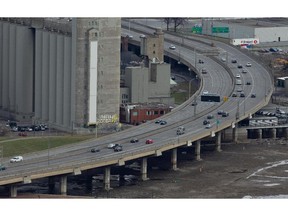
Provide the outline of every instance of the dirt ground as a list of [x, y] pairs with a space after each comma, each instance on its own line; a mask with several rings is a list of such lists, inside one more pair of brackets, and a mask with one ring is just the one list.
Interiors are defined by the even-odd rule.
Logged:
[[285, 160], [288, 160], [288, 149], [287, 140], [250, 140], [249, 143], [228, 144], [223, 144], [221, 152], [204, 149], [201, 155], [202, 161], [196, 161], [195, 159], [178, 161], [178, 170], [148, 170], [149, 181], [138, 182], [135, 186], [126, 186], [112, 189], [108, 192], [101, 192], [94, 198], [244, 198], [256, 198], [260, 196], [275, 196], [288, 194], [288, 165]]

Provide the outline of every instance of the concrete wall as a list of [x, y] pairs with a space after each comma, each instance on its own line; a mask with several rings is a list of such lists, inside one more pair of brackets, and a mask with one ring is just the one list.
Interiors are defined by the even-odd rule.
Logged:
[[259, 38], [261, 44], [261, 42], [262, 42], [287, 41], [288, 41], [288, 27], [268, 27], [266, 28], [256, 28], [255, 31], [255, 36]]
[[5, 111], [8, 111], [15, 119], [28, 120], [32, 117], [33, 113], [33, 45], [33, 31], [24, 26], [4, 22], [0, 22], [0, 87], [0, 108]]

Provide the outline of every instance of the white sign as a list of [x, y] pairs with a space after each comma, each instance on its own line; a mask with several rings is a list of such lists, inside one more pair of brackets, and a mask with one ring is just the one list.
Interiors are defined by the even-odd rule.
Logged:
[[259, 39], [257, 38], [243, 38], [241, 39], [231, 39], [231, 44], [235, 45], [239, 45], [243, 46], [248, 45], [252, 45], [259, 44]]

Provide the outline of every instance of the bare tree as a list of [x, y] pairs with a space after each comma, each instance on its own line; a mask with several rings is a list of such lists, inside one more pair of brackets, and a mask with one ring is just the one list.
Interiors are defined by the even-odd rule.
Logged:
[[172, 22], [174, 26], [174, 32], [178, 31], [177, 30], [177, 27], [182, 26], [184, 26], [187, 21], [187, 18], [171, 18], [172, 20]]
[[172, 23], [172, 18], [164, 18], [163, 20], [166, 24], [166, 29], [168, 32], [169, 28], [170, 23]]

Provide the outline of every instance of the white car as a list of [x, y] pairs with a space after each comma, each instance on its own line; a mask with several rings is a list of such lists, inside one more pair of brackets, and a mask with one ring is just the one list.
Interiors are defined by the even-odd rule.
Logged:
[[237, 73], [236, 78], [241, 78], [240, 74], [238, 74]]
[[247, 73], [248, 72], [245, 68], [244, 70], [243, 68], [242, 73]]
[[146, 35], [142, 34], [138, 37], [142, 38], [146, 38]]
[[205, 89], [202, 93], [203, 95], [207, 95], [209, 92], [206, 90]]
[[247, 62], [246, 67], [251, 67], [253, 65], [249, 62]]
[[170, 44], [169, 49], [174, 50], [177, 48], [173, 45], [171, 45]]
[[116, 145], [115, 143], [111, 143], [107, 145], [108, 150], [109, 149], [113, 149]]
[[16, 156], [10, 159], [10, 163], [15, 163], [23, 161], [23, 157], [21, 156]]

